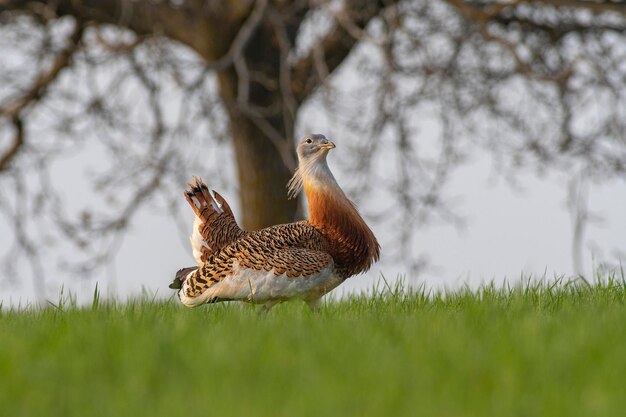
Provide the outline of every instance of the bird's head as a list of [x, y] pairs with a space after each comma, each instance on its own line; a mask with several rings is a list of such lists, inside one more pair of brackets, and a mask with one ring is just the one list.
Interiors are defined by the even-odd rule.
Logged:
[[300, 166], [301, 165], [314, 159], [325, 158], [329, 150], [335, 148], [335, 144], [327, 139], [323, 134], [306, 134], [301, 140], [297, 148], [297, 153]]
[[335, 144], [327, 139], [323, 134], [307, 134], [301, 140], [297, 147], [298, 163], [298, 167], [293, 177], [288, 184], [288, 194], [290, 198], [295, 198], [303, 186], [305, 181], [312, 182], [323, 185], [336, 184], [335, 180], [327, 165], [326, 157], [330, 149], [335, 148]]

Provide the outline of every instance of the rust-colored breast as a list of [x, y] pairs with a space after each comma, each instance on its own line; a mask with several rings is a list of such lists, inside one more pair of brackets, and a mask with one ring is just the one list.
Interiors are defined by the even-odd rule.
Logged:
[[329, 243], [329, 252], [334, 259], [337, 272], [344, 278], [367, 271], [376, 260], [378, 260], [380, 247], [373, 233], [362, 218], [352, 203], [341, 193], [328, 189], [319, 189], [305, 183], [305, 190], [309, 203], [310, 223], [319, 230], [327, 239]]

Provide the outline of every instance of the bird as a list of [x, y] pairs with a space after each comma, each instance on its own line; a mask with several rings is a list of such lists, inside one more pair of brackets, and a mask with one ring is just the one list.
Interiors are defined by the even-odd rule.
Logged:
[[190, 241], [196, 266], [179, 269], [170, 287], [177, 290], [178, 297], [183, 305], [193, 307], [203, 304], [237, 300], [262, 305], [266, 311], [281, 302], [297, 299], [303, 300], [314, 310], [319, 310], [322, 297], [352, 276], [366, 272], [380, 257], [380, 246], [374, 234], [359, 213], [356, 207], [340, 187], [328, 166], [327, 154], [337, 146], [321, 134], [306, 134], [297, 145], [298, 166], [287, 186], [287, 197], [296, 198], [303, 189], [308, 201], [309, 213], [308, 220], [271, 226], [257, 231], [246, 231], [240, 228], [229, 205], [221, 195], [208, 187], [202, 179], [193, 177], [184, 194], [195, 215]]

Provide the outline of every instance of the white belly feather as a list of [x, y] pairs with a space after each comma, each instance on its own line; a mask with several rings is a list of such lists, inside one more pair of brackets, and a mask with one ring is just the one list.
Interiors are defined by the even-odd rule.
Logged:
[[210, 248], [206, 242], [202, 237], [199, 231], [199, 227], [202, 223], [201, 219], [196, 216], [195, 217], [192, 229], [192, 234], [190, 237], [190, 241], [192, 249], [192, 253], [195, 260], [198, 266], [202, 265], [201, 255], [201, 251], [203, 247]]
[[185, 296], [188, 283], [184, 283], [179, 293], [181, 302], [187, 306], [196, 306], [215, 298], [226, 300], [240, 300], [258, 303], [263, 303], [274, 300], [280, 301], [296, 298], [307, 300], [314, 300], [322, 296], [338, 286], [343, 281], [334, 272], [333, 268], [325, 268], [315, 275], [305, 276], [289, 277], [284, 274], [276, 276], [274, 270], [268, 271], [260, 271], [247, 268], [241, 268], [235, 263], [232, 274], [210, 287], [206, 291], [194, 298]]

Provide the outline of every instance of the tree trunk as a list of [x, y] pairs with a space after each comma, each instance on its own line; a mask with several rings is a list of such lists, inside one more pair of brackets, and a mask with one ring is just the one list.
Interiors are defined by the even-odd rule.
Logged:
[[[241, 105], [237, 101], [237, 76], [234, 70], [225, 70], [218, 75], [221, 98], [229, 117], [231, 135], [237, 166], [240, 202], [243, 215], [240, 222], [241, 227], [247, 230], [256, 230], [277, 224], [292, 222], [300, 214], [298, 200], [287, 198], [286, 186], [293, 173], [286, 165], [275, 143], [244, 113]], [[292, 127], [286, 125], [283, 118], [277, 115], [264, 117], [264, 121], [280, 136], [285, 139], [281, 143], [291, 154], [295, 162], [293, 135]], [[280, 95], [259, 87], [257, 83], [251, 83], [250, 105], [265, 106], [272, 102], [280, 109], [282, 102]]]
[[286, 166], [274, 144], [249, 120], [241, 114], [235, 116], [231, 111], [230, 118], [232, 138], [236, 156], [239, 187], [239, 193], [243, 216], [241, 224], [244, 229], [255, 230], [272, 225], [294, 221], [298, 210], [298, 199], [288, 200], [287, 196], [286, 185], [293, 174]]
[[[294, 221], [298, 213], [298, 200], [288, 200], [286, 186], [293, 173], [286, 162], [295, 162], [293, 119], [297, 109], [288, 110], [279, 85], [281, 58], [275, 31], [266, 20], [256, 30], [238, 59], [243, 60], [249, 74], [240, 74], [233, 66], [218, 73], [219, 89], [220, 95], [230, 120], [230, 128], [237, 164], [240, 200], [243, 216], [241, 223], [242, 227], [249, 230], [256, 230], [272, 225]], [[243, 97], [238, 97], [238, 90], [244, 82], [248, 92], [242, 92]], [[273, 131], [272, 140], [268, 135], [268, 129]], [[263, 124], [262, 130], [258, 122]]]

